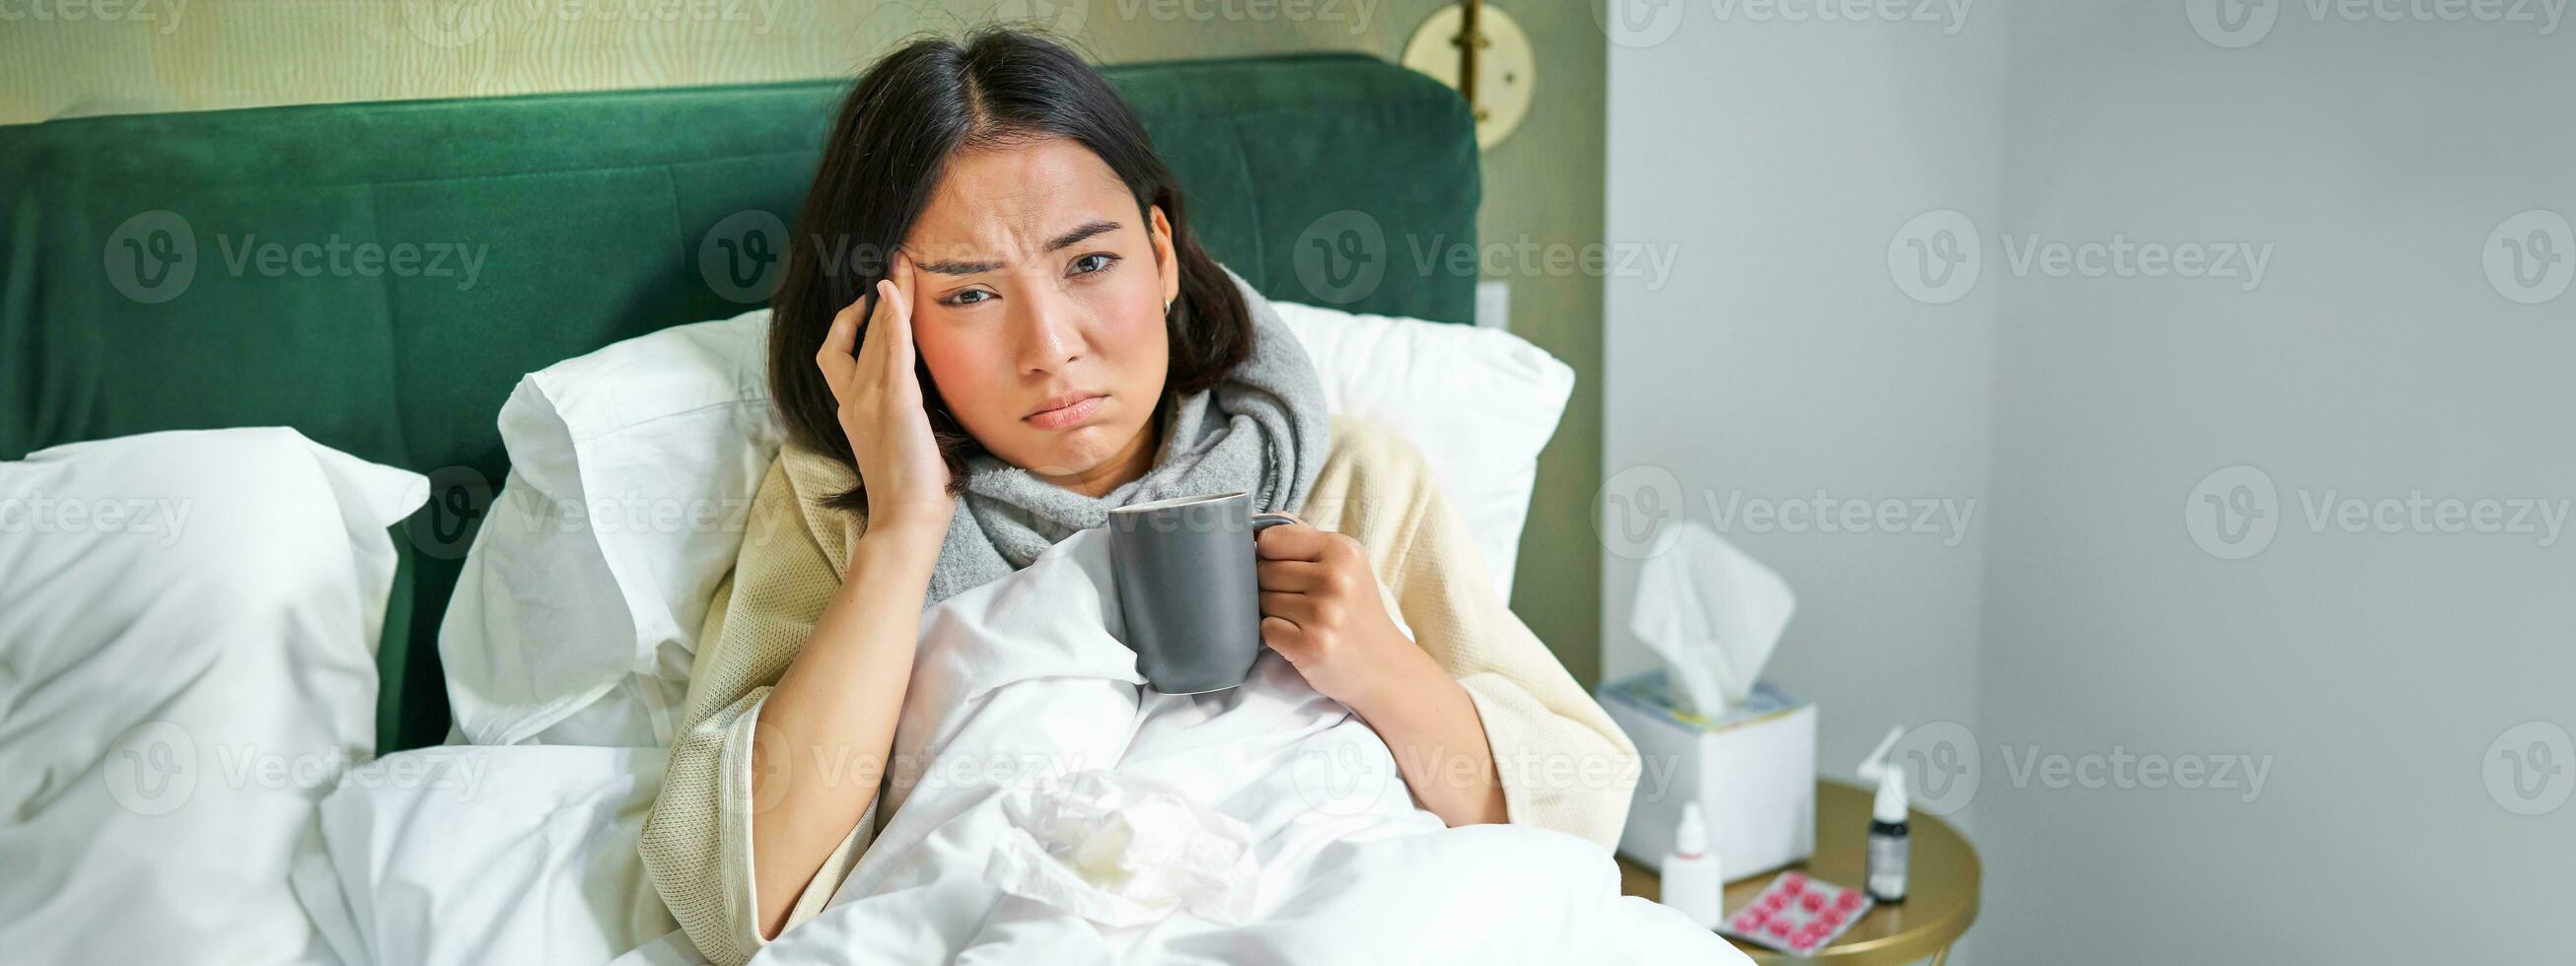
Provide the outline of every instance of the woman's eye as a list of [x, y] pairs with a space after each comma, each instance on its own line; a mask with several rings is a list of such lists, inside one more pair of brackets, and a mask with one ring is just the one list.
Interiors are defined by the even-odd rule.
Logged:
[[1074, 270], [1073, 274], [1087, 274], [1107, 269], [1116, 260], [1116, 256], [1105, 253], [1093, 253], [1078, 257], [1073, 264]]
[[978, 289], [971, 289], [954, 294], [943, 300], [946, 304], [959, 306], [975, 304], [985, 300], [989, 297], [991, 293]]

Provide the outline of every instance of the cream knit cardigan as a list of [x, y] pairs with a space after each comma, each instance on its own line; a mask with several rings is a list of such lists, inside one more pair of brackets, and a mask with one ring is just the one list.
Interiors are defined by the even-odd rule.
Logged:
[[[1638, 771], [1636, 748], [1590, 696], [1500, 598], [1462, 521], [1445, 502], [1418, 450], [1396, 430], [1337, 415], [1331, 419], [1332, 445], [1301, 517], [1314, 526], [1352, 536], [1366, 548], [1383, 590], [1421, 646], [1465, 688], [1481, 718], [1503, 786], [1508, 822], [1560, 829], [1613, 849], [1621, 832]], [[800, 650], [844, 573], [862, 518], [818, 502], [856, 482], [849, 466], [792, 445], [773, 463], [749, 510], [745, 540], [734, 571], [718, 588], [696, 653], [684, 728], [671, 749], [665, 782], [641, 836], [642, 858], [658, 892], [700, 951], [717, 964], [742, 964], [767, 942], [758, 932], [752, 857], [751, 738], [763, 700]], [[786, 923], [789, 929], [821, 911], [871, 840], [880, 817], [873, 803], [797, 899]]]

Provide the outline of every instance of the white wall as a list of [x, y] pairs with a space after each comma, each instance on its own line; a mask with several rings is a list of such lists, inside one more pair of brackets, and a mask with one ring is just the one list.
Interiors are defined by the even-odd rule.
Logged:
[[[2504, 299], [2482, 270], [2481, 246], [2507, 215], [2538, 207], [2576, 216], [2576, 24], [2544, 37], [2532, 25], [2312, 21], [2305, 4], [2280, 3], [2273, 27], [2250, 47], [2220, 48], [2195, 33], [2180, 2], [2024, 4], [2014, 8], [2005, 228], [2063, 239], [2247, 240], [2275, 246], [2267, 278], [2251, 292], [2218, 279], [2004, 277], [1982, 694], [1984, 783], [1974, 806], [1993, 876], [1981, 949], [1992, 961], [2179, 962], [2566, 962], [2576, 958], [2576, 807], [2523, 818], [2488, 792], [2487, 748], [2511, 726], [2538, 719], [2576, 726], [2576, 548], [2537, 535], [2313, 532], [2305, 503], [2346, 498], [2566, 499], [2576, 493], [2576, 448], [2564, 443], [2576, 400], [2576, 294], [2531, 308]], [[2274, 762], [2264, 791], [2015, 787], [1997, 747], [2056, 753], [2248, 754]], [[2183, 509], [2207, 475], [2250, 465], [2274, 483], [2273, 541], [2251, 557], [2226, 561], [2199, 548]]]
[[[1756, 6], [1671, 1], [1658, 8], [1681, 16], [1668, 30], [1614, 36], [1609, 60], [1606, 235], [1612, 245], [1648, 246], [1673, 256], [1670, 278], [1613, 275], [1607, 281], [1604, 464], [1611, 494], [1631, 498], [1647, 480], [1678, 489], [1687, 512], [1781, 572], [1799, 595], [1799, 609], [1766, 676], [1820, 702], [1823, 770], [1845, 776], [1893, 722], [1976, 722], [1980, 591], [1985, 562], [1994, 294], [1985, 288], [1937, 308], [1912, 300], [1891, 281], [1886, 252], [1896, 229], [1928, 208], [1995, 209], [2003, 144], [2004, 4], [1986, 0], [1949, 24], [1757, 19]], [[1911, 509], [1897, 532], [1766, 525], [1739, 511], [1759, 505], [1790, 508], [1801, 525], [1807, 509], [1892, 499], [1919, 503], [1965, 519], [1917, 534]], [[1604, 670], [1612, 678], [1653, 665], [1626, 631], [1637, 563], [1605, 539]]]
[[[2342, 20], [2333, 5], [2222, 0], [1976, 4], [1956, 37], [1916, 24], [1750, 21], [1750, 0], [1698, 3], [1660, 44], [1610, 47], [1608, 237], [1679, 247], [1682, 267], [1665, 286], [1614, 277], [1608, 294], [1605, 469], [1661, 465], [1696, 499], [1700, 491], [1979, 499], [1975, 526], [1955, 549], [1909, 534], [1731, 533], [1789, 577], [1803, 603], [1771, 676], [1823, 699], [1827, 772], [1842, 773], [1888, 721], [1947, 721], [1976, 785], [1949, 798], [1987, 860], [1985, 909], [1970, 946], [1978, 962], [2565, 962], [2576, 945], [2576, 748], [2576, 534], [2445, 532], [2437, 500], [2560, 516], [2576, 493], [2576, 452], [2563, 428], [2576, 407], [2576, 291], [2522, 306], [2482, 263], [2502, 222], [2532, 208], [2576, 217], [2576, 24]], [[1901, 224], [1934, 208], [1962, 212], [1980, 245], [1979, 279], [1958, 301], [1928, 305], [1899, 291], [1887, 251]], [[2044, 246], [2240, 243], [2268, 253], [2262, 277], [2147, 277], [2137, 261], [2096, 278], [2021, 261], [2033, 237]], [[1605, 576], [1605, 668], [1616, 674], [1647, 665], [1623, 632], [1634, 564], [1612, 554]], [[2429, 516], [2358, 534], [2310, 521], [2325, 501], [2403, 501], [2420, 492]], [[2231, 542], [2204, 496], [2232, 497], [2239, 482], [2276, 528], [2268, 543]], [[2232, 788], [2179, 788], [2176, 769], [2224, 762]], [[2556, 771], [2514, 769], [2534, 740], [2551, 749]], [[2556, 237], [2559, 275], [2576, 274], [2576, 238]], [[2254, 14], [2232, 34], [2213, 12]]]

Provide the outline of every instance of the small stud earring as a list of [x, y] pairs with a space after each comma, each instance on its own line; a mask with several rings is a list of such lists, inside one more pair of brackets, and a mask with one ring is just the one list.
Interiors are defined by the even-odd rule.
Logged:
[[1171, 312], [1172, 300], [1166, 299], [1164, 303], [1164, 310], [1167, 315]]

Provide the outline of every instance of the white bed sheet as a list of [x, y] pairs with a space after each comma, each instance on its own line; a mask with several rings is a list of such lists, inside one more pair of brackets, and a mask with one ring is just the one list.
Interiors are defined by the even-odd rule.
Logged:
[[[1737, 950], [1673, 909], [1620, 894], [1617, 865], [1603, 847], [1573, 835], [1519, 824], [1449, 828], [1413, 801], [1386, 745], [1344, 706], [1317, 693], [1276, 653], [1265, 652], [1245, 686], [1216, 694], [1173, 697], [1142, 688], [1133, 655], [1116, 640], [1116, 599], [1104, 539], [1094, 530], [1066, 539], [1015, 575], [955, 597], [929, 612], [894, 744], [885, 825], [826, 910], [763, 949], [759, 963], [1360, 963], [1748, 962]], [[426, 751], [450, 766], [454, 788], [333, 796], [324, 816], [338, 888], [308, 890], [348, 902], [343, 928], [375, 963], [599, 962], [623, 951], [622, 966], [703, 961], [651, 900], [634, 842], [659, 774], [657, 752], [565, 747], [455, 748]], [[1250, 826], [1260, 867], [1258, 897], [1242, 925], [1217, 924], [1183, 911], [1144, 925], [1113, 928], [999, 889], [985, 878], [994, 843], [1012, 831], [1001, 794], [1043, 776], [1106, 767], [1175, 789]]]

